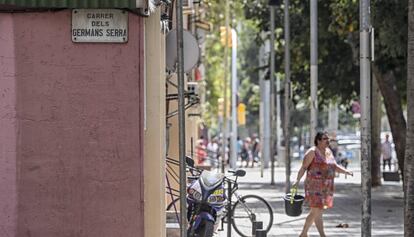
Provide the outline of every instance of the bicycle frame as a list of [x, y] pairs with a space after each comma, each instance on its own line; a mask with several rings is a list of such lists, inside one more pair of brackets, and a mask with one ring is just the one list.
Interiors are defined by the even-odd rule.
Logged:
[[[223, 216], [221, 220], [221, 230], [224, 230], [224, 220], [227, 219], [227, 223], [230, 223], [228, 229], [231, 229], [232, 215], [231, 217], [232, 211], [232, 210], [237, 202], [241, 203], [243, 207], [247, 214], [248, 214], [249, 218], [252, 222], [256, 220], [256, 216], [255, 215], [245, 203], [241, 201], [242, 197], [241, 195], [237, 193], [238, 187], [239, 189], [237, 181], [238, 177], [237, 175], [236, 178], [233, 180], [227, 177], [225, 177], [224, 182], [231, 185], [231, 192], [227, 192], [230, 194], [227, 198], [228, 202], [230, 202], [226, 206], [227, 215]], [[236, 201], [232, 202], [232, 197], [234, 196], [236, 197]]]
[[[247, 217], [251, 222], [256, 221], [256, 215], [252, 209], [246, 204], [243, 198], [244, 196], [239, 194], [237, 191], [239, 189], [238, 182], [238, 177], [242, 177], [244, 174], [238, 170], [234, 171], [229, 171], [230, 173], [234, 173], [234, 175], [228, 175], [224, 177], [223, 182], [223, 186], [227, 189], [226, 194], [227, 203], [224, 210], [228, 213], [220, 218], [221, 222], [221, 230], [224, 230], [224, 224], [227, 219], [228, 225], [228, 236], [231, 236], [231, 230], [235, 228], [234, 225], [234, 217], [232, 216], [234, 208], [238, 205], [244, 210], [247, 215]], [[193, 181], [199, 179], [200, 175], [203, 170], [187, 164], [187, 172], [190, 172], [191, 175], [187, 177], [189, 181]], [[172, 203], [175, 211], [176, 210], [175, 203], [178, 199], [179, 195], [178, 190], [174, 190], [170, 186], [167, 192], [171, 197], [173, 199]], [[167, 161], [173, 164], [173, 165], [177, 165], [177, 162], [167, 159]], [[189, 222], [194, 221], [193, 219]], [[197, 212], [197, 210], [192, 210]], [[235, 199], [232, 198], [235, 197]], [[178, 215], [177, 218], [178, 221]]]
[[252, 222], [257, 220], [256, 219], [255, 214], [253, 212], [245, 203], [241, 201], [242, 196], [240, 195], [235, 191], [234, 190], [233, 195], [235, 195], [238, 202], [239, 201], [242, 205], [244, 209], [249, 216], [249, 218]]

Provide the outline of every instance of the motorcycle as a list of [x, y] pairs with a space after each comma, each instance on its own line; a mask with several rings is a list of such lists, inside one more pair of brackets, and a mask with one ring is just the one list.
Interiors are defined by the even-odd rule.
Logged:
[[188, 237], [212, 237], [214, 233], [219, 221], [225, 214], [226, 197], [223, 183], [224, 183], [225, 176], [222, 174], [204, 170], [199, 177], [189, 184], [187, 190], [187, 199], [188, 209], [187, 216], [189, 225], [188, 232]]
[[229, 200], [225, 192], [224, 183], [232, 184], [237, 183], [237, 177], [241, 177], [245, 176], [246, 172], [240, 169], [234, 170], [229, 170], [228, 172], [235, 176], [236, 180], [229, 179], [223, 174], [194, 168], [194, 161], [191, 159], [186, 159], [187, 166], [189, 167], [192, 174], [194, 175], [193, 171], [196, 171], [199, 175], [187, 177], [192, 181], [187, 187], [187, 194], [186, 198], [187, 202], [187, 217], [189, 225], [187, 232], [188, 237], [212, 237], [217, 229], [221, 220], [227, 219], [227, 221], [231, 221], [229, 216], [226, 217], [226, 214], [229, 214], [226, 206]]

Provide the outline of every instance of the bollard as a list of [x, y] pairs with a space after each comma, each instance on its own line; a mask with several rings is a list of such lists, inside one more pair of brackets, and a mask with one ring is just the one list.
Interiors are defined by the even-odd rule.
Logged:
[[263, 227], [263, 222], [259, 221], [253, 221], [252, 224], [253, 224], [252, 227], [252, 235], [255, 236], [256, 232], [256, 230], [262, 229]]
[[267, 234], [266, 230], [258, 229], [257, 228], [255, 237], [266, 237], [267, 235]]

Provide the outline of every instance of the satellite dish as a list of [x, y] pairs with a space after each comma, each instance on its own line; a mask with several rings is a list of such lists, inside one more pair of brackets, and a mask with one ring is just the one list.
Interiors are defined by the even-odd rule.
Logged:
[[[196, 39], [190, 32], [183, 30], [184, 64], [184, 72], [189, 73], [193, 67], [194, 68], [199, 60], [200, 50]], [[175, 71], [176, 67], [176, 63], [178, 59], [177, 54], [177, 33], [176, 29], [169, 31], [166, 37], [166, 65], [167, 69], [171, 71]]]

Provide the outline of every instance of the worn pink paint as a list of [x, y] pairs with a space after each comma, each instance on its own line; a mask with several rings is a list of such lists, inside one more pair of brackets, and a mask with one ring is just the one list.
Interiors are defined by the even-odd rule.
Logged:
[[17, 216], [17, 204], [16, 163], [16, 138], [17, 134], [16, 125], [16, 100], [15, 71], [14, 39], [13, 24], [13, 20], [10, 14], [0, 14], [0, 236], [10, 237], [15, 235]]
[[123, 44], [76, 43], [71, 42], [71, 10], [54, 12], [24, 13], [0, 13], [0, 95], [7, 98], [0, 102], [0, 119], [1, 125], [0, 156], [0, 226], [13, 236], [50, 237], [70, 236], [85, 237], [143, 236], [143, 175], [142, 134], [143, 24], [141, 17], [129, 13], [129, 43]]

